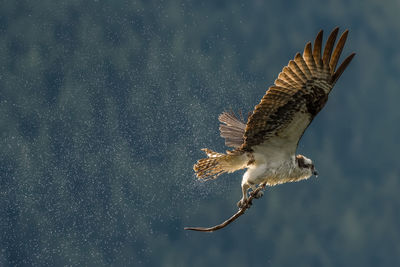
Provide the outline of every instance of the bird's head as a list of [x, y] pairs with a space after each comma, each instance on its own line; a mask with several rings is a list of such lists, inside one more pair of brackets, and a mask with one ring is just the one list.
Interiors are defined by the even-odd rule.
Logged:
[[296, 163], [300, 169], [303, 169], [309, 171], [310, 176], [313, 175], [318, 176], [318, 173], [311, 159], [308, 158], [302, 155], [297, 155], [296, 158]]

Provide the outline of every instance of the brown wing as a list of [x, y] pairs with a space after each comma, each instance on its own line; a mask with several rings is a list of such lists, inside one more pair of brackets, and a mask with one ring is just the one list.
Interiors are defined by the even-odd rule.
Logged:
[[340, 76], [351, 61], [355, 54], [354, 53], [347, 57], [340, 66], [336, 69], [337, 64], [348, 34], [347, 30], [341, 35], [335, 49], [333, 50], [334, 45], [338, 32], [338, 28], [335, 28], [329, 36], [324, 49], [323, 54], [321, 54], [323, 31], [319, 32], [315, 40], [313, 51], [310, 42], [306, 44], [303, 55], [297, 54], [281, 72], [275, 82], [274, 86], [269, 88], [259, 104], [255, 108], [246, 125], [244, 136], [244, 141], [240, 148], [241, 150], [252, 151], [254, 146], [262, 144], [269, 140], [269, 143], [284, 143], [291, 152], [295, 151], [299, 140], [306, 129], [313, 119], [324, 106], [328, 98], [329, 93]]
[[242, 120], [237, 117], [233, 111], [229, 111], [231, 112], [223, 112], [219, 117], [219, 121], [222, 123], [219, 128], [221, 137], [225, 138], [225, 145], [231, 147], [237, 148], [241, 146], [243, 143], [244, 134], [246, 126], [246, 123]]

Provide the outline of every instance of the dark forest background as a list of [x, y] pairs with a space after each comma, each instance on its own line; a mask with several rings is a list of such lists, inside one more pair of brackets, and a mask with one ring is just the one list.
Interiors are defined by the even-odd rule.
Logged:
[[[22, 1], [0, 2], [0, 266], [375, 266], [400, 266], [400, 179], [399, 175], [400, 97], [400, 3], [394, 0], [280, 1], [185, 1], [181, 0], [153, 1], [120, 0]], [[211, 234], [184, 231], [183, 226], [209, 226], [221, 222], [235, 212], [240, 193], [241, 171], [203, 184], [196, 181], [191, 167], [203, 154], [199, 149], [205, 147], [222, 152], [226, 150], [218, 132], [217, 116], [224, 110], [242, 110], [246, 114], [257, 104], [284, 65], [324, 28], [326, 37], [335, 26], [350, 30], [343, 57], [354, 51], [357, 55], [335, 87], [325, 108], [314, 121], [300, 143], [299, 152], [313, 159], [320, 174], [306, 181], [269, 188], [245, 215], [227, 228]]]

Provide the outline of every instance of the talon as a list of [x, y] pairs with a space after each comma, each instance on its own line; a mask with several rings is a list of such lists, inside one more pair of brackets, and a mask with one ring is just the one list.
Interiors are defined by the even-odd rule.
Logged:
[[247, 200], [244, 200], [242, 199], [237, 203], [237, 207], [241, 209], [245, 207], [247, 203]]
[[261, 198], [263, 196], [264, 192], [263, 191], [259, 191], [255, 194], [254, 198], [257, 199]]

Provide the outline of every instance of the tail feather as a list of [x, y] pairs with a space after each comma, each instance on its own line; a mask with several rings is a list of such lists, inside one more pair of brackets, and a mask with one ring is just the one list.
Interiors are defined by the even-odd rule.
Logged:
[[246, 167], [248, 161], [247, 157], [244, 153], [236, 151], [228, 151], [228, 154], [226, 154], [215, 152], [206, 148], [201, 151], [203, 151], [207, 154], [208, 158], [204, 158], [197, 161], [193, 168], [195, 172], [198, 179], [202, 179], [206, 180], [215, 179], [220, 175], [226, 172], [230, 173], [243, 168]]

